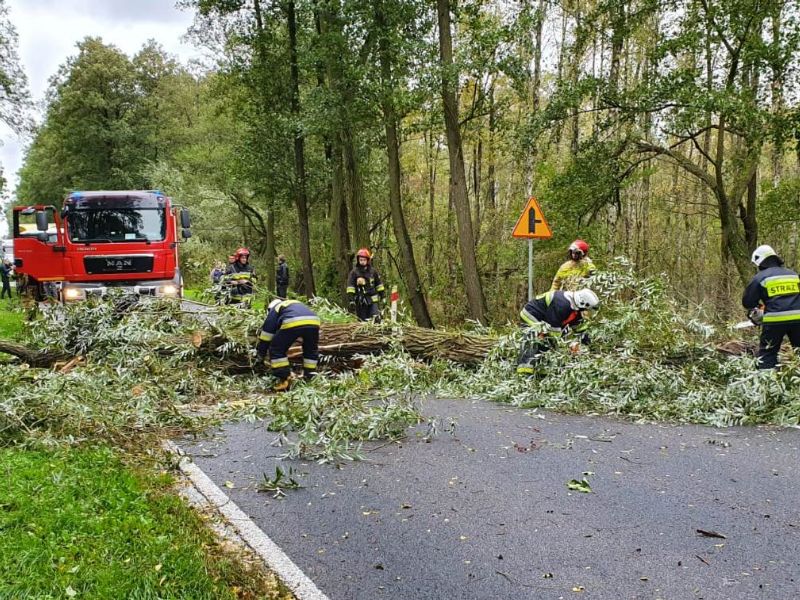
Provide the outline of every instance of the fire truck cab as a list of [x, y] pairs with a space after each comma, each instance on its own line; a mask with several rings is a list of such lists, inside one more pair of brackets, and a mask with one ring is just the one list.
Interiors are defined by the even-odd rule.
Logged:
[[70, 193], [59, 211], [55, 206], [38, 205], [13, 207], [13, 224], [15, 271], [27, 279], [27, 286], [38, 298], [50, 296], [64, 302], [80, 300], [95, 296], [104, 296], [110, 288], [117, 288], [129, 293], [162, 297], [182, 297], [182, 281], [178, 260], [179, 234], [184, 241], [191, 236], [189, 210], [172, 206], [171, 199], [159, 191], [92, 191]]

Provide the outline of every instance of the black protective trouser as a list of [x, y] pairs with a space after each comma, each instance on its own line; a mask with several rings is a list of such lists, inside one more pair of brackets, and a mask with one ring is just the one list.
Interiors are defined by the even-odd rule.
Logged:
[[795, 348], [800, 347], [800, 321], [793, 322], [773, 323], [767, 323], [763, 324], [760, 338], [758, 365], [758, 369], [771, 369], [777, 366], [779, 350], [784, 337], [788, 335], [791, 345]]
[[307, 325], [279, 330], [272, 339], [269, 345], [270, 365], [273, 373], [280, 381], [288, 378], [291, 371], [290, 363], [287, 355], [290, 347], [298, 338], [302, 338], [304, 378], [308, 379], [316, 374], [319, 357], [318, 347], [319, 339], [319, 327], [315, 325]]
[[544, 353], [554, 348], [556, 345], [557, 336], [551, 334], [539, 332], [530, 327], [524, 334], [521, 348], [517, 363], [517, 373], [522, 374], [529, 375], [534, 373], [535, 365]]
[[288, 287], [288, 283], [276, 283], [276, 294], [278, 298], [285, 299], [287, 296]]
[[381, 322], [381, 314], [379, 306], [375, 303], [364, 304], [358, 303], [356, 305], [356, 312], [357, 318], [361, 321], [373, 320], [376, 324]]
[[1, 299], [7, 295], [10, 299], [12, 296], [10, 285], [10, 281], [5, 279], [3, 280], [2, 281], [2, 290], [0, 293], [0, 299]]

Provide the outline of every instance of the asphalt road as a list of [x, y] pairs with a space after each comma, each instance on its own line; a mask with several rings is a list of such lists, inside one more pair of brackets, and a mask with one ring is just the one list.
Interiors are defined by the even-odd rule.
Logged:
[[[269, 445], [276, 437], [261, 424], [229, 424], [205, 441], [178, 441], [196, 462], [292, 559], [332, 599], [640, 598], [689, 599], [800, 598], [800, 503], [797, 496], [800, 430], [769, 428], [714, 429], [696, 426], [642, 425], [603, 418], [538, 413], [470, 400], [431, 400], [424, 405], [425, 413], [457, 421], [454, 434], [442, 433], [427, 444], [416, 429], [403, 444], [373, 444], [366, 461], [334, 466], [295, 461], [275, 461], [281, 450]], [[279, 501], [255, 489], [263, 473], [274, 474], [276, 464], [295, 467], [303, 487]], [[570, 491], [567, 482], [586, 477], [593, 492]]]

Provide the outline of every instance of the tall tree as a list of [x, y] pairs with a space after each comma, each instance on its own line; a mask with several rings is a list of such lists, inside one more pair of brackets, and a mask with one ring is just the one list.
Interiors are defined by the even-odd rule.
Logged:
[[[423, 327], [432, 327], [433, 325], [428, 309], [413, 250], [412, 242], [409, 234], [403, 209], [402, 192], [402, 178], [400, 158], [400, 144], [398, 132], [398, 115], [395, 104], [395, 84], [393, 70], [394, 57], [398, 34], [397, 29], [387, 18], [387, 2], [383, 0], [374, 0], [375, 25], [378, 31], [378, 47], [380, 67], [381, 101], [385, 131], [389, 172], [389, 195], [390, 209], [395, 237], [399, 248], [401, 271], [409, 293], [412, 309], [416, 322]], [[393, 5], [395, 15], [400, 6]]]
[[475, 242], [467, 186], [457, 98], [458, 74], [453, 57], [453, 47], [451, 31], [451, 0], [437, 0], [442, 97], [450, 167], [450, 197], [455, 211], [458, 228], [458, 239], [463, 273], [470, 317], [481, 323], [486, 323], [486, 305], [475, 252]]

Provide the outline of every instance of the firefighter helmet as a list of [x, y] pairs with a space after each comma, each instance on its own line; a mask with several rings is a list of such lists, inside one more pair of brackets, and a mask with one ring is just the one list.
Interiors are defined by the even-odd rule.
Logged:
[[371, 260], [372, 256], [370, 252], [367, 248], [362, 248], [358, 250], [356, 254], [356, 258], [365, 257], [368, 261]]
[[579, 310], [586, 310], [595, 309], [599, 304], [599, 299], [595, 293], [587, 288], [585, 288], [574, 292], [573, 296], [574, 306]]
[[589, 245], [584, 241], [580, 239], [576, 239], [569, 247], [569, 253], [580, 253], [581, 258], [588, 255], [589, 249]]
[[762, 245], [757, 248], [752, 252], [751, 260], [756, 267], [760, 267], [761, 263], [767, 258], [771, 256], [777, 256], [776, 252], [771, 246], [767, 245]]
[[250, 252], [247, 248], [243, 247], [239, 247], [236, 251], [235, 255], [238, 260], [241, 256], [247, 256], [249, 259]]
[[275, 298], [271, 301], [268, 306], [268, 310], [272, 310], [276, 308], [282, 301], [283, 300]]

